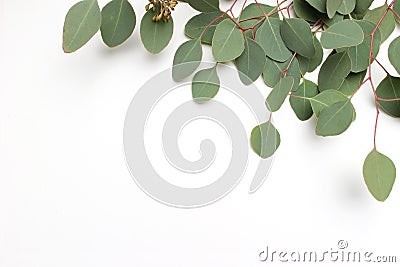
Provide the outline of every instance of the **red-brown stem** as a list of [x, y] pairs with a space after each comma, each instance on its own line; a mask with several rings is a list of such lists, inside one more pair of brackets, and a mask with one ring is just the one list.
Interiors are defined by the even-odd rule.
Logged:
[[282, 77], [285, 77], [294, 60], [295, 56], [296, 58], [297, 53], [295, 52], [292, 56], [292, 57], [287, 67], [285, 67], [287, 68], [283, 70], [281, 74]]
[[400, 15], [391, 7], [390, 9], [393, 14], [399, 19], [400, 19]]

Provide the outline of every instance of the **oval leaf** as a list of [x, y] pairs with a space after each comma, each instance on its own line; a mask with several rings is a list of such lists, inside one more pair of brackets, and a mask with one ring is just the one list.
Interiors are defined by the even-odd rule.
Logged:
[[205, 102], [215, 97], [219, 90], [220, 85], [220, 81], [215, 67], [207, 69], [204, 69], [197, 72], [193, 78], [192, 85], [192, 96], [195, 101], [199, 103]]
[[[195, 39], [199, 38], [201, 35], [201, 42], [211, 45], [215, 30], [218, 24], [221, 22], [222, 18], [219, 19], [209, 26], [208, 25], [212, 22], [222, 14], [219, 10], [218, 12], [206, 13], [202, 13], [195, 16], [190, 19], [185, 26], [185, 34], [189, 37]], [[208, 26], [206, 30], [204, 29]], [[203, 33], [204, 30], [206, 31]]]
[[353, 120], [354, 116], [354, 109], [350, 101], [349, 100], [345, 101], [339, 102], [323, 109], [320, 114], [317, 122], [316, 129], [316, 134], [320, 136], [334, 136], [339, 135], [346, 131], [349, 127]]
[[360, 86], [364, 79], [367, 71], [362, 71], [364, 72], [354, 73], [350, 73], [346, 78], [341, 86], [339, 90], [340, 92], [347, 96], [351, 96], [357, 89]]
[[69, 53], [76, 51], [89, 41], [99, 29], [101, 24], [101, 14], [100, 9], [96, 0], [85, 0], [78, 3], [71, 7], [66, 16], [64, 24], [63, 43], [63, 48], [64, 52]]
[[284, 20], [281, 26], [281, 35], [284, 42], [289, 49], [297, 53], [302, 56], [310, 58], [315, 55], [315, 50], [314, 46], [313, 37], [309, 24], [305, 20], [296, 18], [292, 18], [290, 19], [284, 19]]
[[313, 43], [315, 51], [315, 55], [311, 58], [305, 57], [298, 55], [296, 56], [298, 60], [300, 69], [303, 75], [307, 72], [312, 72], [322, 63], [323, 57], [323, 51], [322, 47], [320, 43], [316, 37], [314, 37]]
[[336, 90], [339, 89], [350, 72], [351, 68], [351, 61], [349, 57], [347, 52], [343, 52], [328, 56], [326, 60], [322, 65], [318, 77], [318, 86], [320, 91], [332, 89]]
[[185, 1], [188, 2], [191, 7], [201, 12], [211, 12], [218, 11], [219, 9], [219, 0], [189, 0]]
[[272, 156], [278, 148], [280, 144], [280, 134], [274, 126], [271, 121], [267, 122], [257, 126], [252, 130], [250, 140], [251, 146], [254, 152], [262, 158], [268, 158]]
[[142, 19], [140, 29], [140, 34], [142, 42], [145, 48], [151, 53], [156, 54], [160, 52], [167, 46], [170, 41], [172, 37], [173, 31], [173, 21], [172, 17], [167, 23], [163, 20], [156, 22], [152, 20], [156, 13], [150, 8], [145, 14]]
[[356, 4], [356, 0], [343, 0], [342, 4], [341, 5], [338, 9], [337, 12], [338, 12], [343, 15], [347, 15], [354, 11]]
[[265, 53], [262, 47], [256, 42], [249, 38], [245, 38], [245, 48], [243, 52], [235, 61], [237, 68], [239, 72], [239, 76], [242, 82], [247, 85], [257, 80], [263, 71], [266, 63]]
[[[302, 121], [305, 121], [311, 118], [313, 114], [313, 112], [309, 98], [311, 98], [317, 95], [318, 93], [318, 89], [316, 84], [311, 81], [307, 80], [304, 80], [296, 91], [291, 94], [294, 95], [289, 98], [290, 104], [297, 117]], [[297, 98], [299, 97], [303, 97], [301, 98]]]
[[329, 18], [333, 18], [336, 13], [341, 5], [342, 5], [343, 1], [344, 0], [326, 0], [326, 4], [327, 14]]
[[389, 59], [391, 63], [398, 73], [400, 74], [400, 36], [395, 39], [392, 42], [389, 47], [388, 51]]
[[344, 47], [356, 46], [362, 43], [364, 39], [364, 34], [362, 28], [355, 22], [351, 20], [343, 20], [333, 25], [323, 32], [321, 36], [321, 43], [324, 48], [329, 49], [334, 49]]
[[113, 0], [106, 5], [103, 9], [101, 13], [102, 18], [101, 25], [101, 32], [102, 38], [105, 44], [110, 47], [114, 47], [120, 45], [130, 37], [135, 27], [136, 23], [136, 16], [134, 11], [130, 3], [126, 0]]
[[[377, 88], [376, 91], [377, 96], [384, 99], [389, 99], [400, 98], [400, 78], [394, 77], [387, 75], [387, 77], [381, 81], [381, 82]], [[381, 109], [386, 113], [394, 117], [400, 117], [400, 101], [385, 101], [379, 100], [378, 102]]]
[[266, 105], [268, 109], [272, 112], [279, 110], [282, 105], [287, 97], [290, 91], [293, 89], [294, 85], [294, 81], [293, 77], [283, 77], [279, 82], [273, 89], [268, 96], [266, 100]]
[[370, 192], [376, 200], [384, 202], [390, 194], [396, 178], [396, 169], [394, 164], [391, 159], [384, 155], [380, 153], [374, 148], [370, 153], [365, 160], [363, 167], [363, 172], [364, 180]]
[[173, 64], [172, 75], [174, 80], [177, 81], [181, 80], [187, 77], [195, 71], [199, 65], [202, 58], [202, 50], [200, 40], [196, 39], [197, 40], [190, 40], [182, 44], [177, 50], [174, 57]]
[[310, 99], [310, 101], [313, 111], [317, 118], [318, 117], [319, 117], [321, 111], [325, 108], [339, 102], [346, 101], [348, 100], [346, 96], [340, 92], [336, 90], [327, 90], [322, 92], [314, 97]]
[[226, 19], [217, 25], [212, 42], [212, 52], [215, 60], [219, 62], [224, 62], [232, 60], [236, 58], [241, 55], [244, 49], [244, 37], [242, 32], [230, 19]]
[[290, 51], [286, 46], [282, 39], [280, 31], [280, 27], [282, 23], [282, 21], [276, 18], [267, 18], [256, 32], [256, 38], [257, 42], [261, 45], [265, 52], [267, 56], [276, 61], [283, 62], [289, 59], [293, 55]]

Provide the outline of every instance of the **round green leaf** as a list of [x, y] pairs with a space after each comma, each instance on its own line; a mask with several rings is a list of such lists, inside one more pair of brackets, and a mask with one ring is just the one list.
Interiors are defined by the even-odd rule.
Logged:
[[310, 99], [310, 101], [314, 114], [318, 117], [323, 109], [336, 103], [348, 100], [346, 96], [340, 92], [336, 90], [327, 90], [322, 92], [314, 97]]
[[85, 0], [78, 3], [71, 7], [66, 16], [64, 24], [63, 43], [63, 48], [64, 52], [69, 53], [76, 51], [89, 41], [99, 29], [101, 24], [101, 14], [100, 9], [98, 5], [97, 0]]
[[201, 42], [211, 45], [215, 30], [218, 24], [221, 22], [222, 18], [216, 21], [208, 27], [202, 36], [201, 35], [207, 26], [218, 17], [223, 13], [220, 10], [215, 12], [207, 13], [202, 13], [195, 16], [190, 19], [185, 26], [185, 34], [189, 37], [195, 39], [199, 38], [201, 36]]
[[289, 67], [288, 71], [286, 74], [287, 77], [293, 77], [294, 79], [294, 87], [296, 88], [300, 82], [301, 74], [298, 61], [295, 57], [290, 66], [289, 65], [291, 60], [292, 59], [289, 59], [285, 62], [277, 62], [267, 57], [265, 67], [263, 73], [263, 77], [265, 84], [269, 86], [270, 87], [274, 87], [280, 80], [283, 75], [283, 71], [289, 66]]
[[298, 17], [306, 20], [311, 22], [315, 22], [321, 17], [321, 13], [318, 11], [305, 1], [303, 0], [294, 0], [293, 3], [293, 7], [295, 12]]
[[319, 12], [326, 13], [326, 0], [304, 0], [307, 2], [313, 7], [319, 11]]
[[357, 23], [352, 20], [343, 20], [333, 25], [323, 32], [321, 36], [321, 43], [324, 48], [329, 49], [334, 49], [344, 47], [356, 46], [362, 43], [364, 39], [364, 34], [362, 29]]
[[219, 0], [188, 0], [185, 2], [188, 2], [191, 7], [201, 12], [210, 12], [219, 11]]
[[[300, 85], [296, 91], [291, 94], [294, 95], [289, 98], [290, 104], [297, 117], [302, 121], [305, 121], [312, 117], [313, 113], [312, 107], [309, 98], [311, 98], [317, 95], [318, 93], [318, 89], [316, 84], [311, 81], [307, 80], [304, 80]], [[302, 98], [294, 97], [295, 96], [303, 97]]]
[[199, 65], [202, 58], [202, 50], [199, 38], [194, 40], [190, 40], [182, 44], [177, 50], [174, 57], [173, 64], [172, 75], [174, 80], [177, 81], [181, 80], [187, 77], [195, 71]]
[[167, 46], [170, 41], [172, 37], [173, 31], [173, 21], [172, 17], [167, 23], [163, 20], [156, 22], [152, 20], [153, 16], [157, 14], [150, 8], [145, 14], [142, 19], [140, 29], [140, 34], [142, 42], [145, 48], [151, 53], [156, 54], [160, 52]]
[[339, 90], [342, 93], [347, 96], [351, 96], [357, 89], [364, 79], [366, 74], [366, 69], [365, 71], [357, 73], [350, 73], [345, 79]]
[[316, 134], [320, 136], [334, 136], [339, 135], [344, 132], [348, 129], [353, 120], [354, 114], [354, 108], [349, 100], [345, 100], [347, 101], [338, 102], [334, 104], [323, 109], [322, 110], [319, 115], [316, 127]]
[[342, 4], [340, 6], [337, 11], [341, 14], [346, 15], [347, 15], [354, 11], [356, 4], [356, 0], [343, 0]]
[[318, 86], [320, 91], [331, 89], [335, 90], [339, 89], [350, 72], [351, 68], [351, 61], [349, 57], [347, 52], [341, 52], [343, 53], [338, 53], [330, 55], [328, 57], [322, 65], [318, 77]]
[[257, 80], [263, 71], [265, 66], [266, 60], [265, 53], [262, 47], [258, 43], [253, 40], [249, 38], [245, 38], [245, 48], [242, 54], [237, 58], [235, 60], [236, 65], [239, 72], [239, 76], [242, 82], [247, 85]]
[[379, 153], [375, 148], [369, 154], [365, 160], [363, 167], [363, 172], [364, 180], [370, 192], [376, 200], [384, 202], [390, 194], [396, 178], [396, 168], [392, 160], [383, 154]]
[[[381, 42], [383, 43], [391, 34], [394, 31], [395, 27], [395, 21], [394, 16], [392, 12], [388, 12], [379, 27], [380, 32], [381, 36]], [[368, 11], [364, 17], [364, 19], [371, 22], [376, 25], [388, 7], [388, 6], [389, 5], [385, 4], [382, 6]]]
[[290, 91], [293, 89], [294, 85], [294, 81], [293, 77], [283, 77], [273, 89], [268, 96], [266, 100], [266, 105], [268, 109], [272, 112], [279, 110], [282, 105], [287, 97]]
[[[381, 81], [381, 82], [377, 88], [376, 91], [377, 96], [384, 99], [389, 99], [400, 98], [400, 78], [394, 77], [387, 75], [387, 77]], [[394, 117], [400, 117], [400, 101], [385, 101], [379, 100], [381, 101], [378, 101], [380, 108], [386, 113]]]
[[256, 40], [261, 46], [264, 50], [267, 56], [276, 61], [283, 62], [289, 59], [292, 55], [292, 54], [283, 41], [281, 36], [280, 29], [282, 21], [276, 18], [267, 18], [256, 32]]
[[389, 59], [391, 63], [399, 74], [400, 74], [400, 36], [395, 39], [392, 42], [389, 47], [388, 51]]
[[272, 156], [278, 148], [280, 144], [280, 134], [274, 126], [271, 121], [267, 122], [257, 126], [252, 130], [250, 140], [251, 146], [254, 152], [262, 158], [268, 158]]
[[224, 62], [232, 60], [236, 58], [241, 55], [244, 49], [244, 37], [242, 32], [230, 19], [226, 19], [217, 25], [212, 42], [212, 53], [216, 61], [220, 62]]
[[310, 58], [315, 55], [315, 50], [313, 42], [313, 36], [309, 24], [305, 20], [296, 18], [283, 19], [284, 20], [281, 26], [281, 36], [284, 42], [289, 49], [297, 53], [302, 56]]
[[316, 37], [314, 37], [313, 43], [315, 51], [315, 55], [311, 58], [305, 57], [298, 55], [296, 56], [298, 60], [300, 69], [303, 75], [307, 72], [312, 72], [322, 63], [323, 57], [323, 51], [322, 47], [320, 43]]
[[110, 47], [114, 47], [120, 45], [130, 37], [135, 27], [136, 23], [136, 16], [134, 10], [131, 5], [127, 0], [113, 0], [106, 5], [102, 10], [101, 14], [102, 18], [101, 25], [101, 32], [102, 38], [105, 44]]
[[343, 1], [344, 0], [326, 0], [326, 5], [327, 13], [329, 18], [333, 18], [333, 17], [336, 13], [341, 5], [342, 5]]
[[219, 90], [220, 86], [220, 82], [219, 78], [217, 74], [216, 67], [212, 67], [214, 68], [204, 69], [197, 72], [193, 78], [192, 85], [192, 97], [196, 102], [201, 103], [205, 102], [215, 97]]
[[354, 11], [354, 13], [359, 14], [364, 14], [366, 13], [368, 9], [371, 5], [374, 0], [356, 0], [356, 5]]
[[[370, 47], [371, 36], [364, 39], [362, 43], [349, 49], [348, 53], [351, 60], [351, 72], [359, 72], [363, 71], [367, 69], [369, 65]], [[363, 31], [365, 36], [367, 36], [371, 34], [375, 27], [371, 22], [362, 20], [363, 21], [355, 21], [361, 27]], [[373, 56], [377, 56], [379, 52], [381, 39], [379, 28], [374, 35], [373, 48]]]

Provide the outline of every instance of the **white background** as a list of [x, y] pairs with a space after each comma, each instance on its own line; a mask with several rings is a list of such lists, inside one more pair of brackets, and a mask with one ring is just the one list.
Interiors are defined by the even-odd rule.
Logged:
[[[396, 255], [399, 262], [400, 188], [397, 182], [388, 200], [384, 203], [377, 202], [368, 192], [362, 177], [362, 164], [373, 145], [373, 132], [375, 113], [371, 90], [366, 86], [353, 98], [358, 118], [346, 133], [336, 138], [322, 138], [314, 136], [315, 121], [299, 122], [287, 102], [274, 118], [276, 127], [280, 130], [282, 141], [269, 177], [261, 189], [254, 195], [248, 195], [248, 189], [252, 176], [246, 175], [239, 186], [225, 198], [213, 205], [196, 210], [181, 210], [162, 205], [150, 198], [137, 187], [130, 176], [124, 161], [122, 138], [124, 116], [131, 99], [140, 86], [158, 72], [170, 67], [175, 50], [186, 38], [183, 33], [184, 24], [195, 12], [183, 4], [174, 12], [175, 32], [170, 44], [160, 55], [149, 55], [139, 41], [138, 26], [128, 42], [116, 49], [105, 48], [98, 33], [84, 48], [73, 54], [64, 54], [61, 49], [62, 29], [65, 14], [75, 1], [52, 1], [48, 0], [26, 1], [0, 0], [0, 7], [0, 249], [0, 267], [95, 266], [261, 266], [269, 264], [258, 262], [258, 254], [268, 245], [271, 249], [306, 250], [325, 250], [336, 249], [338, 240], [343, 239], [349, 241], [349, 249], [374, 252], [381, 255]], [[382, 114], [379, 125], [378, 148], [400, 166], [399, 138], [400, 126], [397, 120]], [[139, 22], [144, 11], [145, 0], [133, 2]], [[383, 45], [379, 58], [388, 65], [386, 51], [389, 40]], [[375, 83], [383, 78], [383, 73], [375, 67]], [[257, 84], [266, 96], [269, 90], [260, 80]], [[193, 145], [188, 153], [191, 157], [199, 151]], [[204, 47], [205, 59], [211, 59], [210, 50]], [[237, 108], [239, 114], [247, 111]], [[99, 1], [103, 7], [107, 1]]]

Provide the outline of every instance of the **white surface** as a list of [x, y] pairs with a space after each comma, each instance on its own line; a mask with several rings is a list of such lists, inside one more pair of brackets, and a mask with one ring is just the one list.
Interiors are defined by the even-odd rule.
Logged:
[[[185, 7], [178, 7], [174, 16], [176, 25], [173, 40], [165, 51], [156, 56], [148, 54], [140, 43], [137, 27], [133, 36], [127, 43], [116, 49], [108, 49], [102, 44], [99, 34], [77, 53], [66, 55], [61, 50], [62, 27], [65, 14], [75, 1], [19, 1], [1, 0], [0, 5], [0, 52], [1, 66], [0, 93], [0, 267], [101, 266], [262, 266], [267, 264], [258, 262], [258, 253], [268, 245], [276, 249], [321, 250], [335, 248], [339, 239], [347, 240], [352, 250], [370, 250], [382, 255], [397, 255], [399, 261], [398, 241], [400, 237], [400, 188], [397, 181], [388, 200], [383, 204], [376, 201], [370, 196], [364, 184], [361, 171], [364, 158], [371, 151], [375, 113], [371, 90], [366, 86], [353, 98], [358, 118], [346, 134], [336, 138], [321, 138], [314, 135], [314, 120], [304, 123], [298, 121], [287, 103], [274, 117], [275, 124], [280, 131], [282, 139], [271, 173], [263, 187], [254, 196], [247, 193], [252, 176], [248, 174], [234, 191], [218, 203], [201, 209], [183, 210], [164, 206], [151, 199], [138, 188], [131, 178], [125, 165], [122, 147], [122, 134], [125, 112], [136, 90], [148, 79], [171, 65], [173, 52], [184, 39], [183, 28], [193, 11]], [[398, 121], [383, 114], [379, 125], [378, 148], [400, 166], [398, 135], [400, 128]], [[133, 1], [139, 22], [143, 11], [144, 1]], [[188, 157], [196, 157], [197, 147], [192, 147]], [[385, 47], [379, 57], [386, 63]], [[259, 83], [260, 89], [267, 93], [269, 89]], [[209, 49], [204, 49], [207, 59], [211, 58]], [[380, 80], [384, 75], [378, 70]], [[107, 1], [99, 1], [102, 7]], [[246, 111], [238, 109], [239, 114]]]

